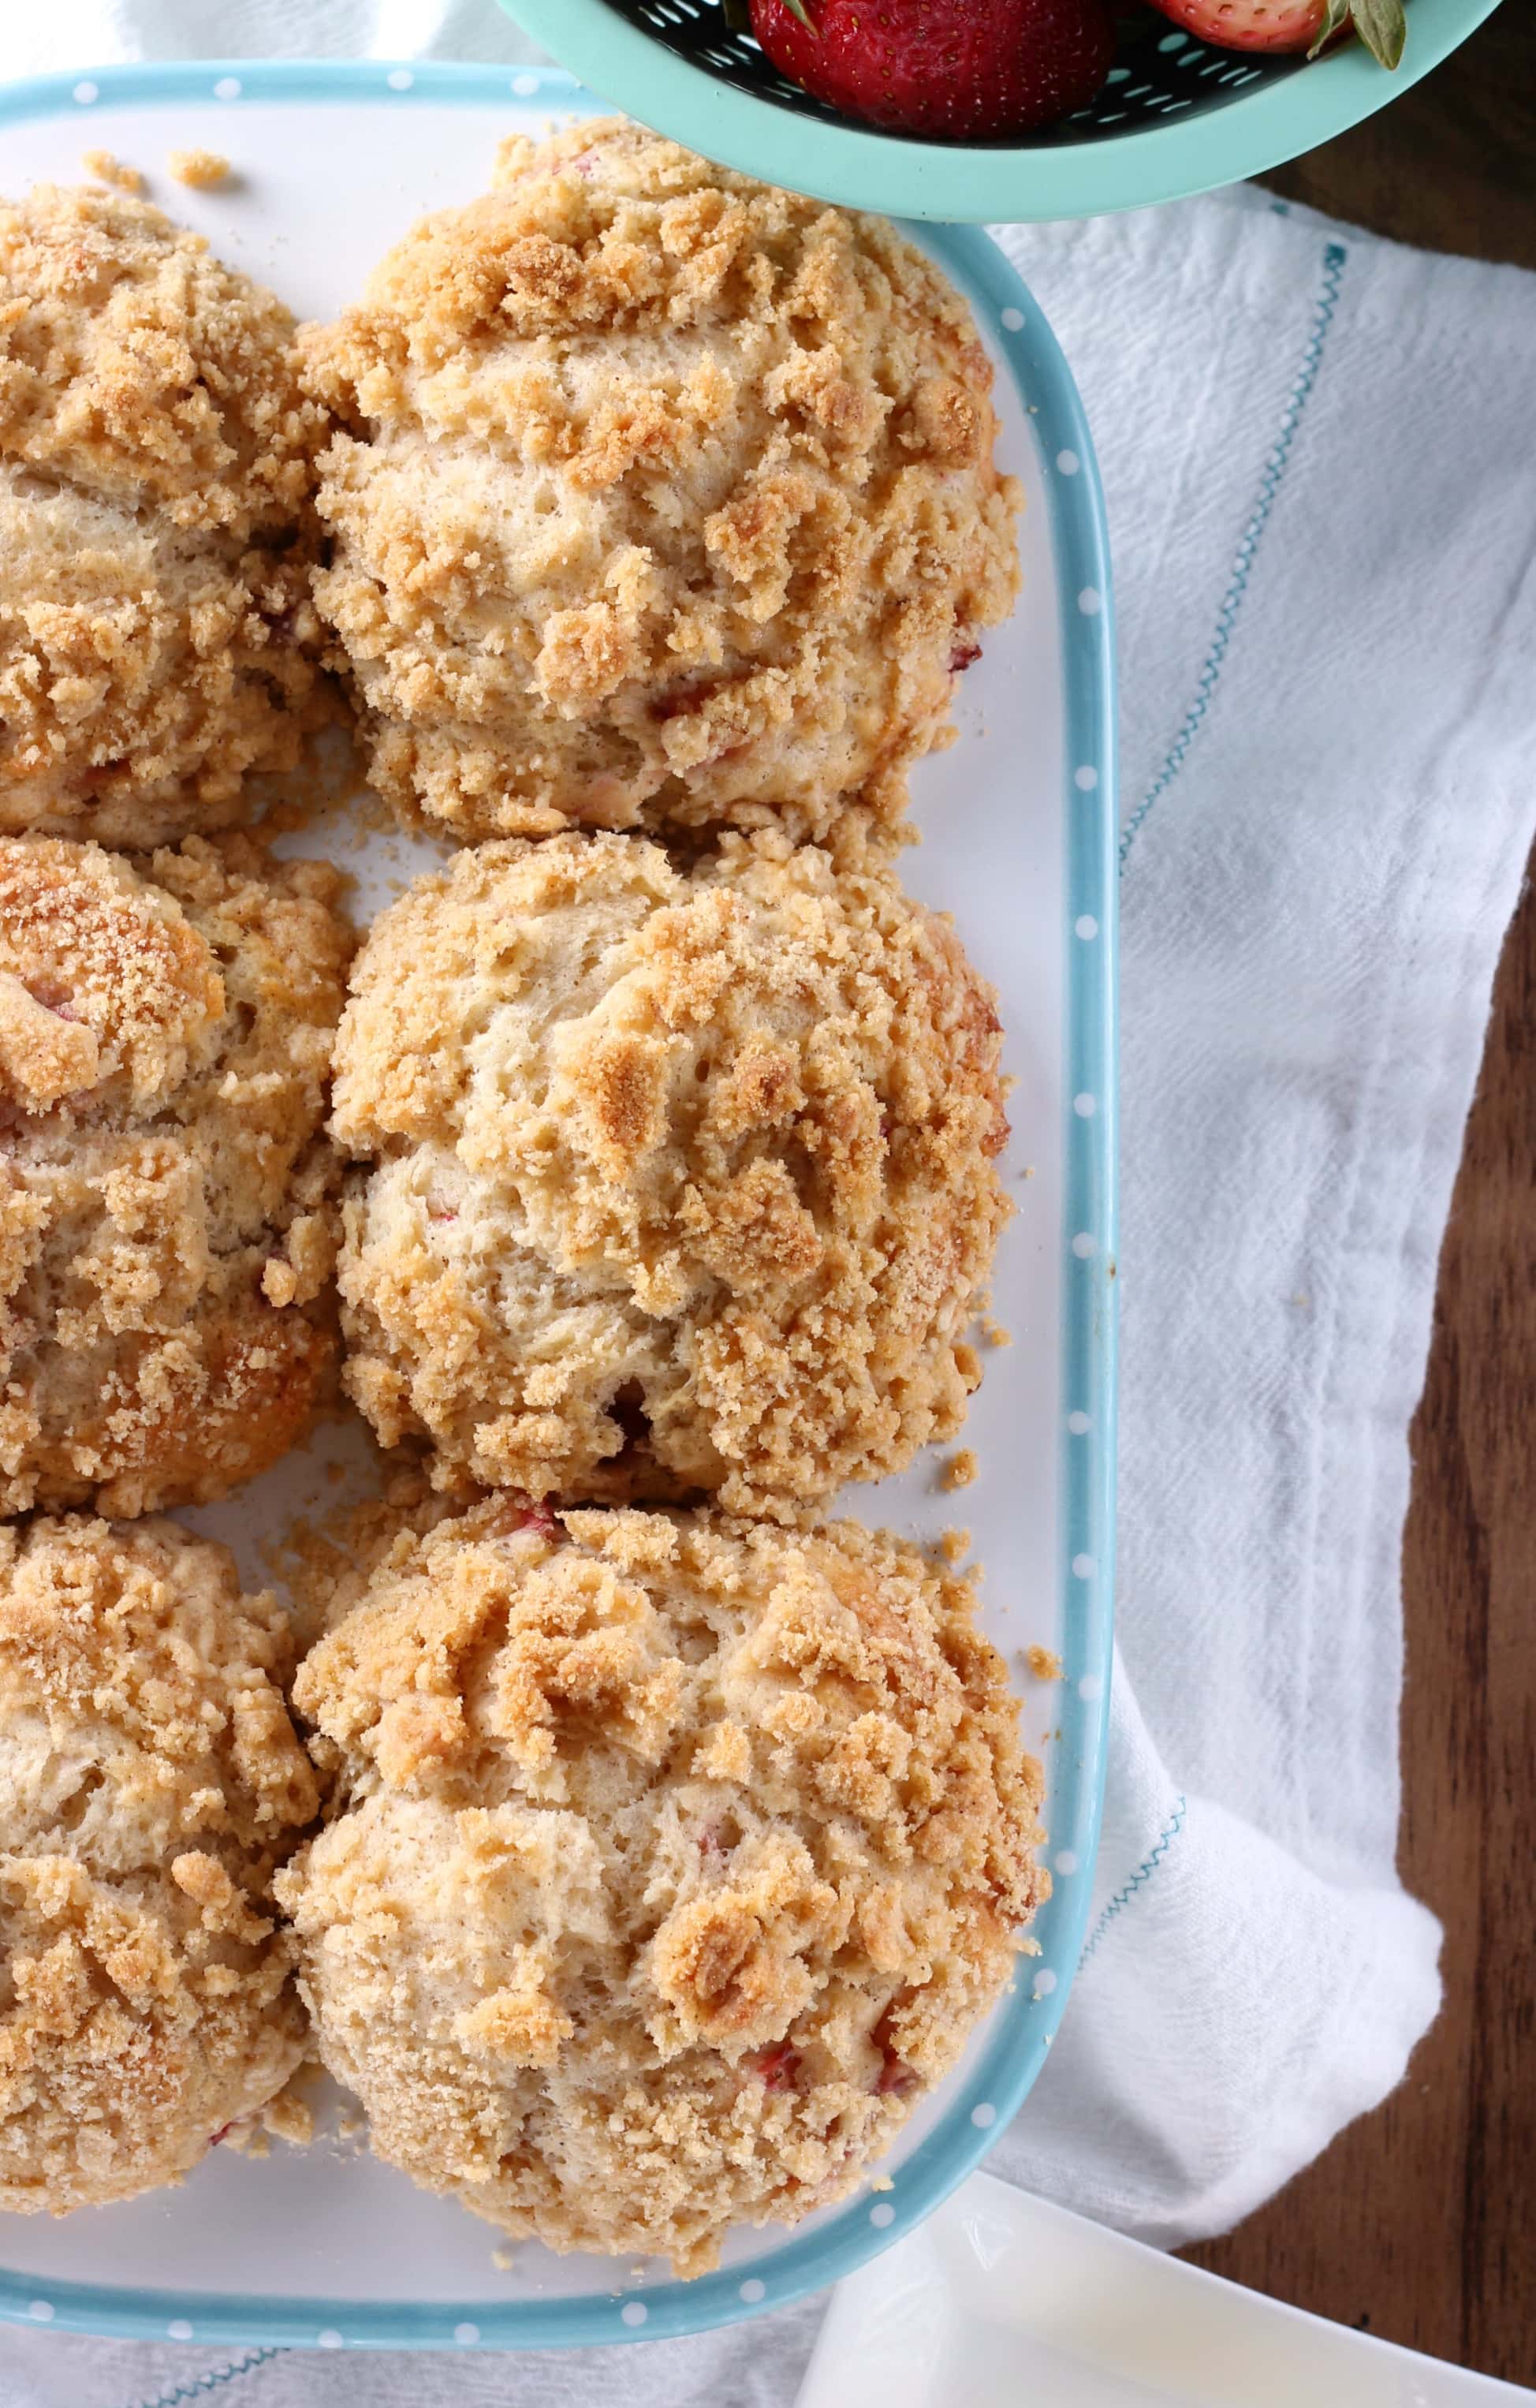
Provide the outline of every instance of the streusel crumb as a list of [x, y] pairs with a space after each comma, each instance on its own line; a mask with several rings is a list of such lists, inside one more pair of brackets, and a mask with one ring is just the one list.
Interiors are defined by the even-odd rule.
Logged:
[[100, 181], [130, 194], [142, 194], [145, 189], [145, 179], [139, 170], [117, 158], [109, 151], [98, 149], [86, 151], [81, 155], [81, 164], [91, 175]]
[[194, 148], [171, 150], [166, 164], [173, 179], [184, 186], [194, 189], [215, 188], [228, 179], [232, 172], [229, 159], [209, 150]]
[[964, 304], [936, 267], [883, 220], [850, 215], [720, 169], [636, 125], [612, 119], [504, 147], [491, 194], [426, 220], [373, 273], [363, 304], [306, 336], [310, 387], [347, 426], [323, 456], [318, 506], [334, 543], [315, 592], [351, 667], [372, 742], [374, 781], [399, 810], [445, 821], [466, 838], [550, 832], [574, 821], [612, 828], [773, 824], [819, 837], [851, 795], [887, 817], [903, 808], [908, 767], [946, 735], [956, 680], [1015, 599], [1019, 489], [993, 465], [992, 369]]
[[880, 1477], [959, 1429], [981, 1364], [961, 1338], [1009, 1208], [995, 1163], [1005, 1140], [995, 1002], [946, 922], [909, 900], [887, 869], [838, 867], [823, 851], [737, 837], [685, 870], [644, 838], [571, 835], [467, 850], [378, 917], [360, 955], [337, 1044], [334, 1132], [364, 1168], [348, 1182], [341, 1272], [348, 1390], [386, 1445], [425, 1439], [440, 1486], [499, 1485], [580, 1501], [714, 1493], [732, 1511], [774, 1512], [823, 1499], [845, 1479]]
[[271, 1875], [317, 1811], [315, 1781], [282, 1699], [292, 1663], [286, 1619], [271, 1596], [242, 1597], [229, 1554], [161, 1520], [117, 1526], [74, 1514], [0, 1529], [0, 2208], [61, 2213], [180, 2179], [233, 2120], [259, 2111], [287, 2082], [305, 2050], [306, 2018], [292, 1979], [292, 1944], [274, 1924]]
[[854, 2188], [998, 1997], [1048, 1878], [1037, 1862], [1040, 1768], [1023, 1756], [1002, 1661], [977, 1630], [972, 1589], [905, 1543], [850, 1524], [794, 1533], [704, 1513], [532, 1510], [496, 1499], [420, 1537], [404, 1531], [347, 1616], [302, 1666], [293, 1693], [334, 1787], [333, 1820], [277, 1882], [302, 1942], [304, 1984], [324, 2063], [364, 2101], [376, 2153], [508, 2230], [562, 2248], [669, 2256], [685, 2275], [707, 2270], [732, 2221], [792, 2223]]
[[91, 1501], [119, 1515], [218, 1497], [273, 1460], [303, 1432], [334, 1356], [327, 1287], [334, 1258], [335, 1156], [321, 1133], [333, 1032], [343, 996], [350, 934], [336, 913], [337, 874], [320, 862], [275, 862], [248, 838], [197, 838], [133, 864], [93, 846], [39, 837], [0, 838], [0, 1512]]
[[147, 203], [119, 193], [38, 186], [25, 202], [0, 204], [0, 826], [74, 834], [138, 849], [235, 818], [247, 769], [292, 767], [319, 701], [310, 649], [319, 631], [307, 585], [312, 541], [307, 485], [324, 416], [295, 382], [292, 320], [279, 304]]

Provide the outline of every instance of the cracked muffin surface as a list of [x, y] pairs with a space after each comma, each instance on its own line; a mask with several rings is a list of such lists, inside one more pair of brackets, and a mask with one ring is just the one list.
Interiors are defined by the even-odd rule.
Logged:
[[314, 1776], [283, 1702], [292, 1659], [287, 1620], [271, 1597], [243, 1597], [228, 1552], [160, 1519], [115, 1526], [79, 1513], [0, 1529], [0, 2208], [57, 2213], [129, 2197], [189, 2172], [225, 2126], [263, 2107], [299, 2065], [307, 2022], [293, 1983], [292, 1944], [275, 1925], [271, 1876], [318, 1810]]
[[105, 1512], [134, 1515], [169, 1503], [211, 1500], [276, 1459], [305, 1429], [333, 1367], [335, 1155], [322, 1134], [333, 1032], [342, 1001], [351, 935], [337, 913], [338, 875], [322, 862], [278, 862], [246, 837], [197, 838], [133, 863], [93, 845], [41, 837], [0, 838], [0, 1512], [93, 1502]]
[[362, 304], [305, 335], [309, 384], [344, 426], [321, 459], [318, 506], [334, 545], [315, 592], [351, 666], [378, 789], [404, 812], [445, 822], [463, 838], [546, 834], [573, 821], [614, 828], [775, 824], [818, 837], [854, 796], [882, 818], [900, 812], [910, 764], [946, 737], [954, 682], [1016, 594], [1017, 484], [995, 467], [991, 366], [963, 302], [932, 263], [886, 222], [825, 207], [717, 167], [633, 124], [614, 119], [504, 146], [491, 194], [425, 220], [372, 274]]
[[333, 1792], [333, 1819], [279, 1877], [324, 2063], [367, 2107], [375, 2152], [507, 2229], [561, 2248], [664, 2254], [687, 2274], [706, 2271], [729, 2223], [793, 2222], [853, 2188], [999, 1995], [1048, 1878], [1037, 1863], [1040, 1769], [1022, 1755], [1003, 1662], [976, 1627], [972, 1587], [903, 1541], [847, 1524], [791, 1532], [705, 1512], [528, 1509], [496, 1498], [421, 1533], [405, 1527], [339, 1594], [342, 1617], [301, 1666], [293, 1695]]
[[996, 1165], [1005, 1138], [995, 1002], [946, 922], [908, 899], [889, 871], [771, 838], [734, 838], [685, 870], [645, 838], [572, 834], [540, 842], [508, 839], [462, 853], [378, 917], [359, 957], [337, 1041], [334, 1133], [365, 1167], [348, 1175], [340, 1276], [348, 1390], [386, 1444], [423, 1440], [439, 1487], [504, 1486], [579, 1502], [713, 1494], [732, 1511], [778, 1512], [823, 1499], [845, 1479], [878, 1477], [959, 1428], [980, 1366], [964, 1335], [1009, 1208]]
[[309, 486], [325, 416], [297, 383], [292, 319], [275, 299], [150, 206], [121, 193], [39, 184], [26, 200], [0, 204], [0, 831], [40, 829], [139, 849], [235, 818], [246, 771], [292, 767], [316, 707]]

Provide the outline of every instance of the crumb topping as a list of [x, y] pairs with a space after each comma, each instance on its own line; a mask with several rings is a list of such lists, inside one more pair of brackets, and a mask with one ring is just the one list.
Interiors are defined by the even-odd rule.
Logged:
[[319, 628], [308, 595], [309, 476], [325, 420], [295, 381], [292, 320], [273, 297], [213, 258], [202, 240], [124, 192], [39, 186], [25, 202], [0, 204], [0, 831], [38, 827], [139, 847], [235, 816], [246, 769], [292, 767], [318, 703], [310, 652]]
[[379, 917], [360, 956], [337, 1045], [334, 1132], [364, 1168], [348, 1183], [341, 1270], [349, 1391], [386, 1444], [426, 1440], [441, 1485], [501, 1485], [578, 1499], [716, 1493], [732, 1511], [774, 1512], [823, 1499], [843, 1479], [878, 1477], [959, 1428], [981, 1364], [960, 1336], [1009, 1209], [995, 1161], [1005, 1140], [995, 1003], [945, 921], [910, 902], [887, 869], [835, 865], [824, 852], [738, 838], [686, 871], [643, 839], [573, 836], [467, 851]]
[[419, 1535], [407, 1528], [357, 1588], [352, 1609], [302, 1666], [293, 1693], [334, 1789], [333, 1819], [277, 1885], [303, 1943], [305, 1982], [324, 2061], [367, 2105], [376, 2151], [508, 2229], [560, 2247], [666, 2253], [686, 2274], [706, 2270], [731, 2221], [791, 2222], [852, 2188], [998, 1995], [1047, 1877], [1037, 1863], [1040, 1769], [1022, 1756], [1002, 1662], [975, 1627], [972, 1589], [901, 1541], [846, 1523], [797, 1535], [706, 1514], [588, 1511], [541, 1517], [498, 1499]]
[[851, 795], [889, 818], [903, 808], [908, 766], [946, 736], [955, 679], [1011, 607], [1018, 580], [1013, 527], [1021, 494], [993, 465], [992, 369], [964, 305], [937, 269], [892, 227], [734, 176], [627, 122], [611, 120], [504, 147], [491, 194], [426, 220], [378, 265], [360, 305], [305, 335], [309, 386], [344, 424], [321, 461], [319, 508], [334, 547], [315, 590], [352, 669], [372, 744], [374, 781], [399, 809], [446, 821], [467, 838], [550, 832], [573, 821], [607, 827], [774, 824], [819, 837]]
[[274, 1921], [271, 1876], [318, 1807], [314, 1778], [282, 1700], [292, 1656], [285, 1618], [271, 1597], [242, 1598], [228, 1553], [160, 1520], [116, 1526], [80, 1514], [0, 1528], [0, 2206], [53, 2213], [125, 2197], [184, 2174], [230, 2119], [255, 2111], [288, 2080], [304, 2051], [305, 2017], [292, 1982], [292, 1947]]
[[0, 1511], [92, 1501], [119, 1514], [214, 1498], [272, 1461], [300, 1436], [324, 1386], [334, 1352], [326, 1286], [334, 1258], [335, 1157], [321, 1134], [332, 1031], [341, 1002], [350, 937], [334, 910], [340, 882], [324, 864], [274, 862], [248, 838], [196, 838], [135, 866], [94, 846], [45, 838], [0, 838]]

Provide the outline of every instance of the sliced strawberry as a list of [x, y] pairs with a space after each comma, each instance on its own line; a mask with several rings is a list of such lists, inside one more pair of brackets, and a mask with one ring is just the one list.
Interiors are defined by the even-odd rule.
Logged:
[[1113, 61], [1116, 35], [1104, 0], [752, 0], [752, 26], [760, 45], [776, 66], [816, 97], [866, 122], [931, 138], [974, 142], [1014, 138], [1087, 106], [1101, 89]]
[[787, 2042], [759, 2052], [747, 2061], [750, 2069], [763, 2083], [765, 2090], [772, 2094], [788, 2092], [795, 2087], [801, 2062], [801, 2053]]

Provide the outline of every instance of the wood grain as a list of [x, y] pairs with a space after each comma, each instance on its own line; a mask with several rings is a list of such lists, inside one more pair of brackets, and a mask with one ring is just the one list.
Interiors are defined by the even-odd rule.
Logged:
[[[1536, 890], [1529, 884], [1500, 965], [1483, 1068], [1442, 1259], [1430, 1364], [1413, 1434], [1415, 1482], [1403, 1555], [1408, 1666], [1403, 1713], [1404, 1813], [1399, 1858], [1404, 1882], [1444, 1919], [1445, 2006], [1397, 2093], [1234, 2233], [1187, 2254], [1213, 2271], [1330, 2317], [1509, 2380], [1536, 2386]], [[1286, 195], [1406, 241], [1536, 265], [1536, 8], [1509, 0], [1451, 61], [1369, 123], [1265, 180]]]

